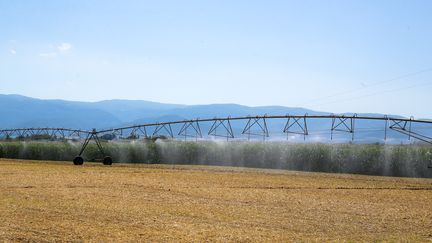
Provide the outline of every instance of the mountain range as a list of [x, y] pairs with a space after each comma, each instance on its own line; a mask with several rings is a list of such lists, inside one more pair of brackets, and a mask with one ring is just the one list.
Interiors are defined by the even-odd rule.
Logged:
[[83, 102], [59, 100], [49, 100], [39, 99], [18, 95], [0, 95], [0, 114], [3, 114], [0, 124], [0, 128], [33, 127], [62, 127], [87, 129], [94, 128], [106, 128], [132, 124], [137, 124], [150, 122], [204, 118], [235, 116], [254, 115], [263, 115], [306, 114], [329, 114], [301, 108], [294, 108], [279, 106], [270, 106], [252, 107], [234, 104], [187, 105], [169, 104], [139, 100], [107, 100], [95, 102]]
[[[60, 100], [49, 100], [39, 99], [18, 95], [0, 95], [0, 128], [43, 127], [58, 127], [88, 129], [94, 128], [103, 129], [135, 124], [189, 119], [236, 116], [257, 115], [283, 115], [287, 114], [296, 115], [325, 115], [330, 113], [295, 107], [273, 106], [265, 106], [253, 107], [235, 104], [184, 105], [178, 104], [168, 104], [139, 100], [109, 100], [94, 102], [84, 102]], [[356, 122], [356, 128], [380, 127], [382, 131], [375, 130], [360, 136], [364, 138], [381, 138], [385, 126], [377, 121], [363, 121]], [[330, 120], [324, 121], [311, 121], [307, 123], [310, 129], [329, 132], [331, 125]], [[270, 132], [281, 133], [286, 122], [282, 120], [268, 122]], [[234, 133], [240, 133], [245, 124], [241, 122], [233, 122]], [[358, 115], [383, 116], [383, 114], [360, 114]], [[208, 129], [212, 124], [203, 124], [203, 129]]]

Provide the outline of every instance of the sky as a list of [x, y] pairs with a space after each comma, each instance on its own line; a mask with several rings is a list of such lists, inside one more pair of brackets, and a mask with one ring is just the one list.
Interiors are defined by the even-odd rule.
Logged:
[[234, 103], [253, 106], [276, 105], [306, 108], [334, 113], [345, 112], [397, 114], [419, 118], [432, 118], [431, 100], [432, 88], [432, 1], [365, 0], [265, 1], [243, 0], [157, 1], [123, 1], [67, 0], [61, 1], [27, 0], [0, 0], [0, 94], [19, 94], [38, 98], [95, 101], [110, 99], [146, 100], [166, 103], [191, 104]]

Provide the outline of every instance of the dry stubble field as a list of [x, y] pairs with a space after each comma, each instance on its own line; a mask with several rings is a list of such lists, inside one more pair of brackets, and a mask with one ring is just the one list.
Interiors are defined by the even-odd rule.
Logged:
[[397, 178], [336, 174], [313, 173], [220, 167], [116, 164], [111, 167], [88, 163], [81, 167], [59, 162], [27, 161], [0, 159], [0, 241], [165, 241], [295, 241], [350, 240], [427, 241], [432, 239], [432, 179]]

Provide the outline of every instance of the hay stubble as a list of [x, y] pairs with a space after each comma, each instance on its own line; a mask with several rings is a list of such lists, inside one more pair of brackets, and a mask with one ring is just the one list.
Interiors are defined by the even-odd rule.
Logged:
[[276, 241], [299, 240], [416, 240], [425, 241], [432, 238], [432, 179], [374, 177], [368, 176], [245, 169], [224, 167], [148, 165], [116, 165], [108, 167], [97, 164], [86, 164], [81, 167], [59, 162], [23, 161], [2, 159], [0, 165], [0, 240], [25, 241], [53, 241], [57, 240], [78, 241], [132, 241], [139, 240], [162, 241]]

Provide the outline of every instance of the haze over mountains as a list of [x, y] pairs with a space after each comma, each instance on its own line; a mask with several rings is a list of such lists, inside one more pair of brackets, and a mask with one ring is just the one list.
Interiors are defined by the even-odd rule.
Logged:
[[[82, 102], [59, 100], [48, 100], [38, 99], [17, 95], [0, 95], [0, 114], [2, 114], [0, 121], [0, 128], [39, 127], [58, 127], [88, 129], [94, 128], [103, 129], [135, 124], [201, 118], [255, 115], [283, 115], [287, 114], [296, 115], [302, 115], [306, 113], [310, 115], [319, 115], [330, 114], [327, 112], [314, 111], [302, 108], [295, 108], [279, 106], [272, 106], [252, 107], [234, 104], [187, 105], [169, 104], [137, 100], [110, 100], [95, 102]], [[308, 125], [309, 129], [328, 133], [331, 125], [330, 120], [323, 121], [309, 120]], [[368, 129], [372, 127], [385, 129], [381, 121], [362, 121], [356, 122], [356, 130]], [[281, 134], [286, 121], [282, 119], [268, 121], [269, 132]], [[382, 130], [377, 129], [360, 134], [357, 138], [377, 139], [382, 137]], [[240, 134], [244, 125], [244, 121], [233, 121], [232, 125], [235, 133]], [[211, 124], [202, 124], [202, 129], [208, 129]], [[382, 116], [384, 114], [363, 114], [361, 115]]]
[[110, 100], [95, 102], [82, 102], [59, 100], [48, 100], [38, 99], [17, 95], [0, 95], [0, 114], [3, 114], [0, 124], [0, 128], [33, 127], [39, 127], [44, 126], [51, 127], [90, 128], [103, 128], [119, 126], [127, 124], [135, 124], [151, 122], [188, 119], [235, 116], [252, 115], [274, 115], [295, 114], [329, 114], [301, 108], [293, 108], [278, 106], [274, 106], [252, 107], [234, 104], [187, 105], [167, 104], [147, 101], [129, 100]]

